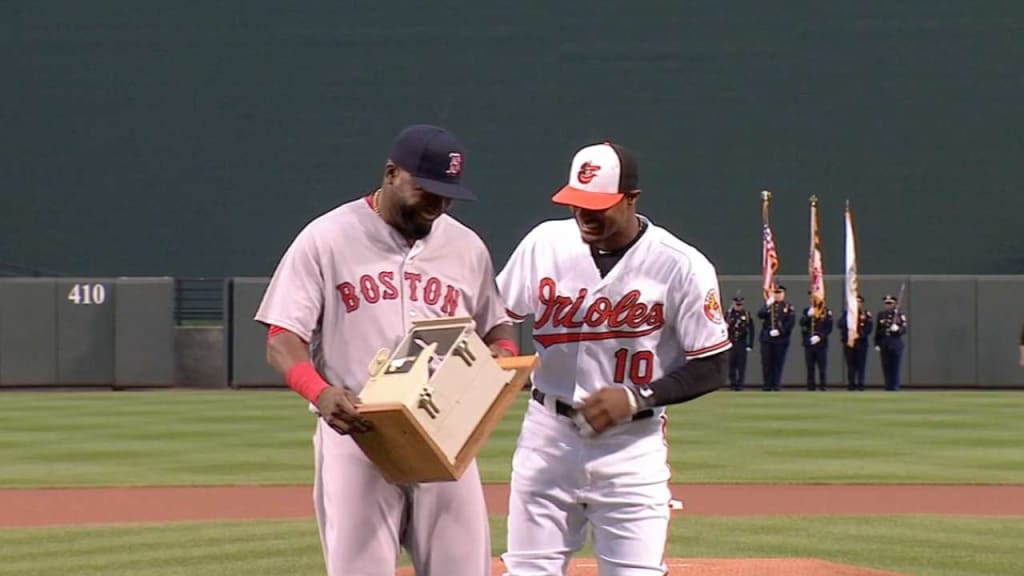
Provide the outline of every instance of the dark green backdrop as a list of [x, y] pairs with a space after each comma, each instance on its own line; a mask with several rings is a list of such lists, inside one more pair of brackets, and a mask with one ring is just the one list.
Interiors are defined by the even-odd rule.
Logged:
[[499, 266], [522, 234], [539, 219], [561, 214], [547, 199], [565, 178], [572, 151], [595, 139], [614, 138], [635, 149], [640, 160], [645, 212], [705, 250], [725, 274], [759, 272], [759, 190], [772, 189], [783, 274], [803, 274], [807, 247], [807, 197], [821, 197], [826, 271], [840, 272], [842, 202], [851, 200], [859, 223], [862, 274], [1008, 274], [1024, 272], [1024, 190], [1024, 3], [927, 1], [832, 3], [745, 3], [634, 2], [410, 2], [162, 2], [6, 1], [0, 5], [0, 116], [0, 261], [79, 275], [267, 276], [296, 230], [311, 217], [376, 185], [391, 136], [408, 122], [443, 123], [456, 131], [469, 147], [466, 175], [483, 199], [456, 211], [488, 240]]

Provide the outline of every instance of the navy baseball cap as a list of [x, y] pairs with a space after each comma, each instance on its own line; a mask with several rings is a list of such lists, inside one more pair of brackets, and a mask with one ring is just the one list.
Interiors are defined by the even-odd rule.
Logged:
[[428, 192], [443, 197], [461, 200], [476, 200], [476, 195], [460, 183], [464, 164], [464, 148], [457, 138], [445, 129], [435, 126], [420, 124], [409, 126], [402, 130], [394, 140], [389, 157], [397, 166], [411, 174], [419, 185]]

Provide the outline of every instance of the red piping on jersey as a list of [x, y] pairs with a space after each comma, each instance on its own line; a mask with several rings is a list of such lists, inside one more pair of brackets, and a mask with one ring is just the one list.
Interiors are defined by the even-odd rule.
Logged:
[[527, 316], [528, 315], [522, 315], [518, 314], [511, 310], [506, 308], [506, 312], [511, 318], [515, 320], [520, 321], [524, 320]]
[[285, 328], [275, 325], [271, 325], [268, 330], [268, 335], [267, 337], [268, 341], [273, 338], [282, 334], [288, 333], [294, 335], [300, 339], [303, 343], [309, 345], [306, 341], [293, 332]]
[[727, 339], [719, 343], [700, 349], [694, 351], [686, 352], [686, 358], [692, 358], [696, 356], [703, 355], [727, 347], [731, 342]]
[[534, 335], [534, 340], [543, 346], [548, 347], [554, 344], [560, 344], [573, 342], [606, 340], [610, 339], [625, 338], [635, 338], [645, 336], [653, 333], [663, 328], [660, 324], [645, 330], [635, 331], [624, 330], [601, 332], [577, 332]]

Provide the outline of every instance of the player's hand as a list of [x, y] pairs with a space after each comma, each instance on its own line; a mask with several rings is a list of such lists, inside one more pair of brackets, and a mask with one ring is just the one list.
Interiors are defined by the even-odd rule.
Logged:
[[321, 416], [331, 428], [342, 434], [367, 432], [372, 428], [372, 424], [359, 414], [356, 407], [360, 404], [359, 397], [347, 389], [339, 386], [331, 386], [323, 391], [317, 399], [318, 410]]
[[892, 332], [897, 332], [901, 329], [900, 328], [899, 324], [894, 323], [890, 325], [889, 330]]
[[816, 335], [812, 335], [809, 339], [809, 341], [811, 345], [815, 345], [821, 341], [821, 340], [820, 336]]
[[624, 388], [615, 386], [601, 389], [586, 398], [577, 409], [582, 416], [594, 431], [598, 434], [632, 417], [633, 411], [629, 396], [630, 392]]
[[780, 331], [777, 329], [771, 329], [769, 333], [771, 337], [776, 337], [780, 335]]

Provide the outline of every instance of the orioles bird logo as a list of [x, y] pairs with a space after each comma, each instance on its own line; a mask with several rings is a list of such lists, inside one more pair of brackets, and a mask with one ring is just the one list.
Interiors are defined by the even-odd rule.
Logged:
[[582, 164], [578, 173], [577, 176], [578, 181], [583, 184], [589, 184], [596, 176], [601, 167], [588, 161]]

